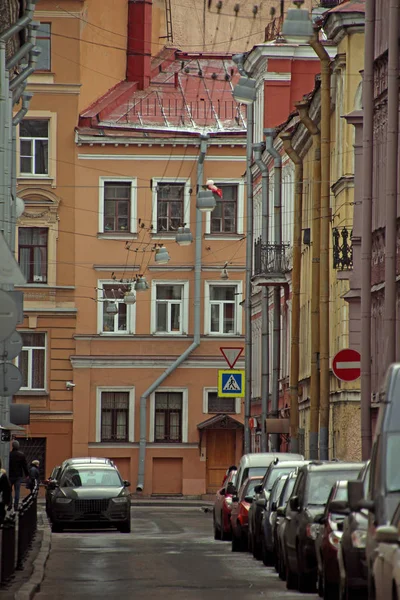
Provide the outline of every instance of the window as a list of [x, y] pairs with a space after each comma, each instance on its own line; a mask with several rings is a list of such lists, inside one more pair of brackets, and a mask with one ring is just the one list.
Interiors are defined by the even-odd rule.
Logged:
[[184, 222], [184, 205], [185, 185], [183, 184], [177, 183], [157, 182], [157, 232], [175, 232]]
[[215, 208], [211, 214], [211, 233], [237, 233], [237, 207], [238, 185], [233, 185], [221, 184], [215, 183], [223, 192], [222, 198], [216, 197], [217, 202]]
[[51, 67], [51, 27], [50, 23], [40, 23], [40, 26], [37, 32], [36, 44], [41, 50], [41, 54], [37, 57], [36, 70], [39, 71], [50, 71]]
[[30, 390], [45, 390], [45, 333], [20, 332], [23, 340], [23, 347], [17, 359], [18, 367], [21, 372], [23, 381], [21, 389]]
[[[128, 290], [130, 286], [116, 283], [100, 283], [99, 288], [99, 298], [100, 320], [99, 327], [100, 333], [111, 334], [126, 334], [133, 333], [133, 316], [134, 306], [129, 306], [124, 303], [124, 295]], [[118, 310], [115, 312], [115, 305]]]
[[104, 210], [103, 221], [104, 232], [118, 232], [130, 230], [131, 208], [131, 201], [132, 191], [130, 182], [104, 182]]
[[238, 317], [239, 306], [238, 305], [238, 298], [240, 294], [239, 288], [239, 284], [231, 285], [224, 285], [208, 283], [208, 293], [206, 292], [206, 300], [205, 304], [206, 310], [206, 321], [207, 333], [211, 334], [230, 335], [234, 335], [240, 333], [240, 325]]
[[207, 405], [207, 413], [236, 413], [236, 398], [219, 398], [217, 392], [208, 392]]
[[49, 120], [25, 119], [20, 123], [20, 173], [23, 175], [48, 175], [48, 158], [49, 136]]
[[185, 286], [181, 285], [174, 285], [156, 284], [156, 315], [155, 319], [156, 323], [155, 332], [159, 333], [178, 334], [182, 333], [183, 292]]
[[103, 391], [101, 394], [101, 442], [124, 442], [128, 441], [129, 433], [129, 392], [125, 391]]
[[182, 392], [155, 392], [154, 424], [154, 442], [177, 443], [182, 442], [182, 420], [183, 398]]
[[26, 279], [27, 283], [47, 283], [47, 269], [48, 261], [47, 257], [48, 251], [48, 229], [36, 227], [20, 227], [18, 230], [18, 258], [20, 267], [23, 274]]

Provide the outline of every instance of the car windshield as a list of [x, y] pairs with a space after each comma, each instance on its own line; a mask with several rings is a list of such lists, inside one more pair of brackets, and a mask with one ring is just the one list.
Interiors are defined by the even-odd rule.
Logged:
[[346, 470], [340, 471], [335, 469], [331, 471], [315, 472], [311, 472], [308, 479], [307, 502], [308, 505], [320, 505], [322, 506], [326, 504], [332, 487], [337, 480], [356, 480], [359, 471], [355, 470]]
[[118, 472], [113, 469], [99, 468], [94, 469], [89, 467], [80, 467], [71, 467], [67, 469], [62, 478], [61, 487], [101, 487], [105, 486], [110, 487], [122, 487], [122, 482]]
[[271, 491], [274, 484], [277, 479], [282, 475], [288, 474], [294, 470], [294, 467], [287, 467], [285, 468], [279, 468], [273, 469], [270, 473], [266, 486], [266, 491]]
[[400, 450], [400, 433], [392, 433], [387, 436], [386, 480], [387, 492], [396, 492], [400, 491], [400, 472], [397, 461], [397, 456], [399, 456]]

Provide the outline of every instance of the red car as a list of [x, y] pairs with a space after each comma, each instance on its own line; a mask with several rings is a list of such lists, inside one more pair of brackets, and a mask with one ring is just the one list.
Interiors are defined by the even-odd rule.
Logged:
[[232, 552], [247, 551], [248, 535], [248, 512], [254, 497], [254, 488], [262, 481], [262, 477], [250, 477], [244, 482], [237, 495], [232, 498], [231, 522], [232, 538]]
[[227, 540], [231, 539], [231, 522], [230, 522], [232, 502], [232, 493], [229, 492], [235, 483], [237, 470], [232, 470], [226, 477], [224, 481], [223, 486], [216, 494], [213, 512], [213, 517], [214, 539], [219, 540]]

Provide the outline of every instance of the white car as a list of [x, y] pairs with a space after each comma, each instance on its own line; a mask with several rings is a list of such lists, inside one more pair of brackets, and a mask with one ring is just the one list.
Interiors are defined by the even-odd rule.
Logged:
[[373, 579], [375, 590], [375, 596], [376, 600], [400, 600], [400, 503], [394, 514], [392, 521], [390, 525], [378, 527], [375, 534], [378, 547], [375, 559], [373, 565]]

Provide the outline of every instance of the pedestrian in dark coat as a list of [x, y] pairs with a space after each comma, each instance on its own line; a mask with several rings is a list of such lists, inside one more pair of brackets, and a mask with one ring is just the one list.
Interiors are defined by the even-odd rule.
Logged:
[[2, 467], [1, 458], [0, 461], [0, 525], [3, 523], [6, 512], [6, 509], [9, 505], [11, 501], [11, 485], [5, 470]]
[[39, 484], [40, 478], [40, 474], [39, 470], [40, 462], [39, 460], [33, 460], [31, 463], [29, 470], [29, 477], [28, 482], [26, 487], [31, 491], [33, 491], [35, 487], [35, 483]]
[[[26, 458], [23, 452], [19, 450], [19, 441], [15, 440], [12, 443], [12, 449], [9, 456], [9, 478], [12, 488], [14, 488], [14, 510], [18, 510], [21, 483], [29, 474]], [[11, 506], [11, 499], [10, 504]]]

